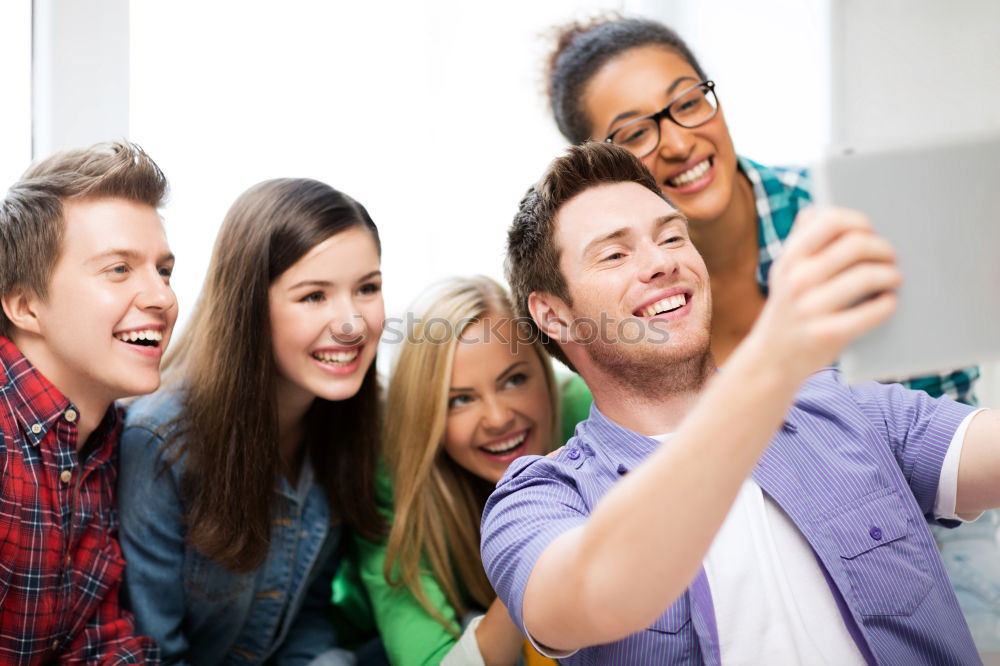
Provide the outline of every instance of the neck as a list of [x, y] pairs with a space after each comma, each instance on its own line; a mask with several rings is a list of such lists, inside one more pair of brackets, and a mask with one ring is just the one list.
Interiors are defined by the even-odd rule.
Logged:
[[90, 436], [102, 421], [106, 412], [116, 396], [110, 395], [94, 386], [84, 378], [75, 376], [54, 358], [45, 345], [36, 340], [18, 336], [11, 339], [22, 354], [73, 406], [77, 413], [76, 427], [77, 431], [76, 449], [80, 450]]
[[691, 238], [704, 260], [710, 275], [714, 276], [732, 269], [744, 254], [747, 246], [756, 248], [758, 231], [755, 200], [751, 183], [741, 170], [737, 170], [732, 198], [721, 216], [711, 220], [692, 220], [690, 227]]
[[693, 358], [673, 365], [655, 377], [645, 376], [641, 382], [629, 381], [625, 373], [608, 373], [592, 368], [582, 376], [592, 392], [596, 405], [606, 417], [618, 424], [640, 434], [651, 436], [669, 433], [675, 431], [697, 402], [707, 381], [715, 373], [715, 363], [710, 353], [703, 357]]
[[283, 388], [279, 386], [277, 393], [277, 411], [279, 446], [279, 451], [282, 467], [290, 481], [294, 481], [300, 465], [303, 445], [304, 425], [304, 416], [315, 399], [314, 395], [289, 387]]

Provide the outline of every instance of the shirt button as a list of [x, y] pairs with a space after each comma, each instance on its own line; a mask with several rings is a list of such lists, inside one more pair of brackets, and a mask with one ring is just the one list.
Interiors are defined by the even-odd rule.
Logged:
[[62, 483], [67, 484], [69, 483], [72, 477], [72, 474], [70, 470], [63, 470], [60, 475], [60, 479]]
[[580, 453], [579, 449], [575, 448], [571, 448], [568, 452], [568, 457], [573, 460], [580, 458]]
[[54, 651], [58, 650], [60, 643], [61, 642], [57, 639], [52, 641], [51, 649]]
[[877, 540], [881, 540], [883, 535], [882, 531], [878, 526], [873, 526], [870, 530], [870, 535], [872, 539]]
[[30, 428], [31, 432], [36, 435], [40, 433], [42, 429], [42, 425], [38, 423], [34, 423]]
[[77, 418], [78, 414], [74, 409], [70, 408], [65, 411], [64, 416], [67, 422], [73, 423]]

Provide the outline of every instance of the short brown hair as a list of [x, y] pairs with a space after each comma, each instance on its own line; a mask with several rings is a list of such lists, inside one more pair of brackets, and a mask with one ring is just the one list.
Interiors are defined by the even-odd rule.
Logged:
[[569, 148], [566, 154], [554, 160], [540, 179], [523, 197], [508, 233], [505, 273], [510, 286], [516, 314], [525, 318], [535, 334], [540, 336], [548, 352], [568, 367], [574, 369], [559, 346], [539, 330], [528, 309], [528, 298], [532, 292], [549, 293], [572, 305], [569, 290], [559, 266], [560, 252], [554, 241], [556, 216], [564, 204], [584, 191], [596, 186], [624, 182], [634, 182], [648, 189], [669, 203], [652, 176], [637, 158], [625, 149], [603, 142], [587, 142]]
[[[119, 198], [160, 208], [167, 191], [167, 181], [162, 171], [138, 145], [123, 141], [97, 144], [88, 148], [59, 152], [32, 165], [10, 189], [0, 204], [0, 296], [5, 296], [17, 289], [26, 289], [41, 297], [46, 297], [51, 273], [61, 253], [64, 228], [63, 201], [71, 199]], [[11, 336], [13, 325], [0, 309], [0, 335]]]

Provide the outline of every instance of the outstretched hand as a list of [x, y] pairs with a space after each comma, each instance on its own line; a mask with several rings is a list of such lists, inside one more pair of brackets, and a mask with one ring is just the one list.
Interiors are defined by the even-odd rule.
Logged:
[[833, 362], [850, 341], [886, 321], [898, 305], [895, 292], [902, 280], [891, 245], [876, 233], [866, 216], [854, 210], [810, 207], [799, 214], [782, 254], [771, 269], [769, 298], [761, 315], [750, 335], [756, 338], [758, 344], [800, 379]]

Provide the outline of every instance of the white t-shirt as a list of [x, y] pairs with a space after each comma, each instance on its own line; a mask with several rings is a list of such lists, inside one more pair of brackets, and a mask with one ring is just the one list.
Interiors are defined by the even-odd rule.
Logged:
[[[746, 480], [703, 562], [711, 591], [723, 664], [824, 665], [839, 666], [862, 665], [866, 663], [845, 624], [819, 563], [807, 541], [784, 512], [752, 478]], [[958, 466], [966, 429], [977, 411], [968, 415], [954, 434], [943, 464], [934, 509], [935, 518], [959, 519], [955, 514]], [[664, 443], [670, 435], [655, 438]]]

